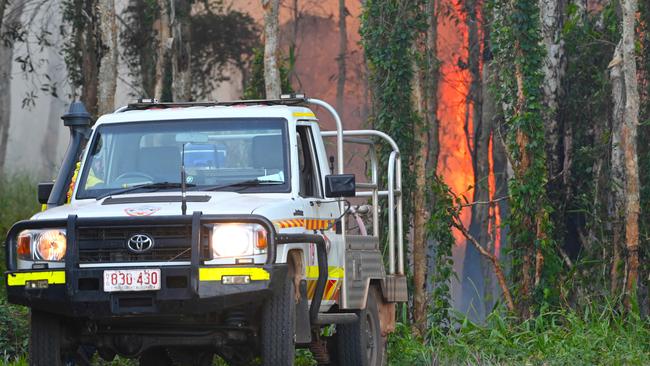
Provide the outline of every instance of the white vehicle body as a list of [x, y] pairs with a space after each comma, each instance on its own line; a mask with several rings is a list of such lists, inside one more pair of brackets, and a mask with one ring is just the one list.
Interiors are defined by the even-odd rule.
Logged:
[[[370, 130], [344, 131], [339, 117], [331, 106], [317, 99], [293, 98], [286, 103], [281, 100], [186, 104], [139, 103], [100, 117], [91, 129], [78, 133], [71, 127], [72, 142], [57, 181], [47, 194], [47, 209], [14, 226], [7, 238], [8, 290], [10, 301], [31, 306], [40, 311], [51, 311], [66, 317], [86, 319], [108, 327], [108, 331], [82, 335], [86, 341], [112, 352], [137, 357], [173, 340], [154, 336], [155, 330], [142, 337], [144, 344], [132, 349], [112, 339], [110, 319], [121, 314], [137, 315], [147, 311], [158, 317], [173, 315], [174, 300], [197, 306], [181, 310], [194, 317], [189, 332], [214, 303], [225, 309], [216, 319], [216, 328], [232, 315], [219, 298], [236, 299], [237, 304], [263, 304], [269, 291], [278, 292], [278, 281], [291, 278], [295, 287], [296, 309], [295, 343], [318, 348], [319, 326], [331, 324], [357, 324], [340, 331], [355, 339], [366, 307], [372, 305], [377, 328], [381, 317], [381, 338], [391, 331], [394, 324], [394, 303], [407, 300], [404, 268], [400, 164], [399, 151], [394, 141], [384, 133]], [[179, 181], [173, 190], [140, 190], [145, 184], [134, 182], [106, 188], [103, 194], [88, 195], [90, 176], [95, 174], [94, 158], [102, 148], [111, 149], [119, 145], [101, 132], [114, 128], [162, 126], [190, 126], [194, 123], [243, 123], [262, 118], [282, 122], [284, 171], [261, 168], [262, 174], [254, 179], [255, 183], [269, 183], [274, 176], [286, 189], [233, 189], [198, 183], [201, 173], [213, 173], [199, 164], [186, 169], [186, 153], [199, 160], [203, 154], [212, 154], [211, 164], [239, 150], [228, 151], [227, 140], [246, 139], [245, 134], [205, 132], [209, 143], [182, 142], [182, 156], [167, 161], [164, 154], [154, 158], [156, 163], [168, 168]], [[149, 307], [120, 310], [121, 299], [137, 302], [119, 289], [106, 290], [107, 274], [131, 271], [156, 271], [186, 278], [183, 290], [162, 288], [161, 293], [143, 292]], [[270, 230], [263, 230], [270, 240], [268, 249], [235, 256], [214, 255], [213, 243], [217, 226], [248, 222], [246, 217], [253, 217]], [[191, 227], [191, 234], [182, 234], [177, 241], [188, 239], [187, 250], [171, 258], [140, 260], [130, 244], [135, 237], [146, 236], [149, 241], [147, 250], [154, 246], [154, 236], [133, 228], [177, 224]], [[31, 257], [20, 256], [19, 243], [27, 232], [32, 242], [40, 242], [41, 222], [44, 228], [56, 228], [69, 238], [64, 260], [43, 260], [33, 243]], [[354, 176], [345, 175], [343, 142], [368, 145], [370, 176], [368, 182], [354, 182]], [[93, 261], [80, 260], [81, 249], [88, 250], [88, 243], [131, 252], [127, 260], [122, 254]], [[226, 328], [198, 339], [208, 345], [226, 345], [226, 339], [237, 343], [241, 332]], [[379, 163], [374, 148], [382, 140], [392, 148], [388, 161], [386, 187], [381, 187]], [[322, 131], [316, 116], [308, 105], [321, 106], [333, 116], [337, 127], [336, 131]], [[382, 232], [379, 222], [379, 199], [387, 198], [388, 228]], [[87, 145], [72, 177], [73, 164], [82, 145], [80, 136], [87, 133]], [[335, 157], [328, 158], [324, 138], [335, 138]], [[351, 178], [338, 196], [334, 192], [337, 178]], [[96, 285], [84, 295], [80, 278], [86, 276]], [[111, 226], [123, 230], [126, 236], [118, 240], [109, 238]], [[128, 155], [131, 147], [125, 145], [107, 156]], [[281, 135], [261, 129], [251, 139]], [[116, 180], [129, 175], [141, 180], [143, 175], [138, 171], [120, 174]], [[385, 257], [380, 249], [380, 235], [387, 234]], [[100, 170], [110, 171], [116, 163], [108, 158]], [[366, 351], [360, 353], [342, 364], [356, 364]], [[264, 150], [258, 150], [252, 159], [264, 161]], [[108, 174], [93, 178], [108, 186]], [[355, 223], [357, 232], [350, 234], [347, 229], [348, 223]], [[374, 355], [371, 364], [380, 363], [383, 356]], [[260, 320], [248, 313], [248, 323]], [[226, 172], [232, 167], [218, 167], [213, 170]], [[64, 188], [72, 186], [66, 202]], [[166, 311], [158, 314], [157, 300]], [[261, 352], [274, 354], [273, 345]], [[359, 201], [353, 206], [344, 196]], [[75, 126], [76, 121], [69, 122], [63, 117], [67, 126]], [[66, 310], [66, 301], [75, 306]], [[94, 309], [85, 306], [94, 300]], [[136, 151], [144, 151], [140, 141]], [[66, 288], [52, 288], [64, 283]], [[154, 144], [156, 136], [147, 139]]]

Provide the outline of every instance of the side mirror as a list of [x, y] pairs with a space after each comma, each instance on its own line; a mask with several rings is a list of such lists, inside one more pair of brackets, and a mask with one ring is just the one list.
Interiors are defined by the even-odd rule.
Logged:
[[43, 204], [47, 204], [50, 195], [52, 191], [54, 186], [54, 182], [46, 182], [44, 183], [39, 183], [38, 186], [38, 199], [39, 203]]
[[325, 177], [325, 191], [326, 197], [332, 198], [339, 197], [354, 197], [356, 193], [356, 189], [355, 174], [342, 174], [340, 175], [329, 175]]

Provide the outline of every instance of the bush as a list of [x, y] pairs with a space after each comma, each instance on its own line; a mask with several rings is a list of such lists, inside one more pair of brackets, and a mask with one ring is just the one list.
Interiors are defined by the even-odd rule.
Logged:
[[[40, 209], [37, 201], [36, 184], [35, 180], [25, 174], [15, 174], [13, 175], [0, 177], [0, 234], [3, 242], [6, 233], [15, 222], [28, 218]], [[7, 303], [5, 293], [5, 278], [3, 274], [0, 284], [0, 359], [5, 363], [18, 358], [27, 352], [29, 330], [28, 325], [29, 313], [27, 308], [13, 305]], [[5, 273], [4, 244], [0, 254], [0, 272]]]

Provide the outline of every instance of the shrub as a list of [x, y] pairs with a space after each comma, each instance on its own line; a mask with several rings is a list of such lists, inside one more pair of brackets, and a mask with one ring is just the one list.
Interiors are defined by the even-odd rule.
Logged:
[[[28, 218], [40, 209], [37, 200], [35, 180], [25, 174], [15, 174], [13, 175], [0, 177], [0, 234], [3, 242], [6, 233], [15, 222]], [[0, 283], [0, 360], [6, 362], [16, 359], [27, 352], [29, 330], [28, 325], [29, 313], [27, 308], [8, 304], [5, 295], [4, 275]], [[5, 273], [4, 246], [0, 252], [0, 272]]]

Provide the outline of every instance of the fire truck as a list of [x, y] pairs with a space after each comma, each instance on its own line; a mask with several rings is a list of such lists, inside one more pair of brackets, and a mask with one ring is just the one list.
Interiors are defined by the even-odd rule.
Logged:
[[[395, 327], [395, 303], [407, 301], [403, 241], [401, 168], [399, 148], [391, 137], [377, 130], [345, 130], [337, 112], [327, 102], [293, 94], [274, 100], [186, 103], [165, 103], [143, 99], [98, 118], [94, 124], [82, 103], [75, 102], [61, 119], [70, 131], [70, 142], [55, 182], [38, 184], [38, 197], [45, 210], [13, 225], [6, 238], [6, 282], [8, 301], [31, 307], [30, 365], [90, 364], [94, 356], [110, 361], [116, 356], [138, 359], [141, 365], [211, 365], [216, 354], [231, 365], [293, 365], [296, 348], [309, 348], [318, 364], [380, 366], [386, 364], [386, 337]], [[346, 171], [346, 147], [351, 144], [364, 146], [368, 171], [362, 181]], [[336, 130], [322, 131], [313, 107], [333, 118]], [[375, 147], [381, 143], [389, 149], [387, 164], [380, 164]], [[380, 208], [386, 209], [387, 227], [381, 227]]]

